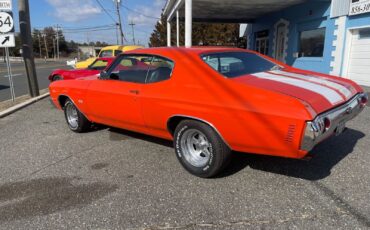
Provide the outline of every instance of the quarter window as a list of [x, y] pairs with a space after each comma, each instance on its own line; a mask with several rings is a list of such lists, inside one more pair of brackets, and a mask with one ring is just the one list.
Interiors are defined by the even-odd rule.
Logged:
[[300, 33], [299, 52], [299, 56], [302, 57], [322, 57], [323, 55], [324, 46], [325, 38], [325, 28], [318, 28], [318, 29], [302, 31]]
[[174, 66], [173, 62], [167, 59], [162, 58], [158, 57], [153, 57], [152, 61], [150, 64], [150, 69], [148, 72], [147, 84], [148, 83], [153, 83], [163, 81], [169, 79], [171, 75], [172, 71], [172, 70]]

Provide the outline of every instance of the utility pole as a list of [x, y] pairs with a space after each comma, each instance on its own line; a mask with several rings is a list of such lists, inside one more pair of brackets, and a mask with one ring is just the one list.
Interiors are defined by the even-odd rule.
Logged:
[[56, 54], [55, 41], [57, 39], [53, 38], [52, 37], [53, 41], [53, 54], [54, 62], [56, 59]]
[[42, 58], [42, 54], [41, 39], [41, 34], [39, 31], [38, 36], [39, 49], [39, 53], [41, 59]]
[[120, 12], [120, 8], [121, 0], [115, 0], [116, 5], [116, 9], [118, 18], [118, 25], [119, 23], [118, 27], [119, 25], [120, 35], [121, 45], [123, 45], [123, 43], [124, 37], [122, 24]]
[[34, 97], [39, 96], [39, 89], [34, 60], [33, 49], [32, 39], [31, 32], [30, 18], [29, 5], [28, 0], [18, 0], [19, 20], [20, 32], [22, 43], [22, 53], [25, 65], [25, 66], [29, 88], [30, 97]]
[[133, 19], [129, 25], [132, 27], [133, 41], [134, 46], [135, 44], [135, 39], [134, 26], [137, 24], [134, 24]]
[[46, 37], [46, 33], [43, 34], [44, 43], [46, 51], [46, 58], [49, 58], [48, 47], [47, 46]]
[[56, 28], [56, 44], [57, 42], [56, 46], [57, 44], [57, 50], [56, 48], [57, 52], [56, 50], [57, 54], [57, 58], [59, 61], [59, 26], [57, 23]]

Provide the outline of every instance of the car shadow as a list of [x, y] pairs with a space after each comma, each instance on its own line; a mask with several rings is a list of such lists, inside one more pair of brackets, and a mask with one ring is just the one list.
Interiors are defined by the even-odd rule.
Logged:
[[356, 130], [348, 129], [339, 136], [330, 138], [316, 146], [310, 153], [308, 158], [302, 159], [292, 159], [277, 157], [233, 152], [233, 156], [230, 165], [217, 177], [220, 178], [230, 176], [240, 171], [246, 167], [254, 169], [282, 175], [314, 181], [322, 179], [330, 175], [332, 168], [349, 154], [353, 152], [354, 147], [359, 139], [363, 138], [365, 134]]
[[11, 221], [38, 216], [46, 215], [57, 212], [85, 206], [90, 204], [94, 201], [99, 199], [118, 189], [117, 185], [103, 182], [83, 183], [85, 182], [80, 183], [80, 178], [74, 177], [46, 177], [48, 178], [43, 178], [0, 184], [0, 223], [7, 221]]
[[[353, 152], [354, 147], [359, 139], [363, 138], [366, 134], [353, 129], [347, 129], [341, 135], [327, 139], [312, 150], [307, 158], [303, 159], [293, 159], [263, 155], [232, 152], [232, 157], [229, 166], [215, 178], [221, 178], [230, 176], [237, 173], [247, 167], [257, 170], [259, 170], [287, 176], [309, 180], [319, 180], [329, 176], [333, 167], [349, 154]], [[173, 147], [173, 142], [139, 133], [129, 131], [116, 128], [109, 128], [110, 134], [110, 140], [117, 141], [125, 140], [133, 138], [158, 144], [168, 147]]]
[[113, 141], [118, 141], [130, 139], [138, 139], [154, 143], [168, 147], [173, 147], [173, 142], [171, 141], [155, 137], [143, 134], [130, 131], [117, 128], [110, 127], [108, 130], [110, 132], [109, 135], [109, 139]]

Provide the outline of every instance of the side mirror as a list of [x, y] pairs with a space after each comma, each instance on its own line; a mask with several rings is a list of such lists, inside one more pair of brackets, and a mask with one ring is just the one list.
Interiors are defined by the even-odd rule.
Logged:
[[109, 74], [104, 70], [100, 72], [100, 75], [99, 79], [109, 79]]

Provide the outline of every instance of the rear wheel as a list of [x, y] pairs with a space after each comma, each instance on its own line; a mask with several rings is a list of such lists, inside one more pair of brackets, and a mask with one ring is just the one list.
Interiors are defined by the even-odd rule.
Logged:
[[91, 123], [77, 108], [70, 99], [67, 99], [64, 105], [64, 111], [66, 120], [69, 127], [72, 131], [79, 133], [88, 131], [91, 127]]
[[219, 135], [213, 128], [206, 124], [195, 120], [182, 120], [176, 128], [174, 136], [174, 146], [179, 160], [183, 167], [192, 174], [197, 176], [206, 178], [214, 176], [222, 170], [229, 162], [231, 151]]
[[64, 78], [60, 75], [55, 75], [54, 77], [53, 75], [52, 81], [56, 81], [61, 80]]

